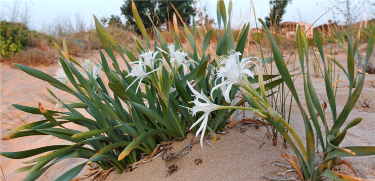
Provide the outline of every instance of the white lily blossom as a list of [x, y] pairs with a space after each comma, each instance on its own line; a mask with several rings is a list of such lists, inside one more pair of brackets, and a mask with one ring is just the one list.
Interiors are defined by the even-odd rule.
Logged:
[[154, 72], [160, 69], [161, 67], [158, 68], [149, 72], [146, 72], [146, 67], [142, 60], [137, 63], [139, 64], [135, 64], [131, 71], [126, 77], [132, 76], [137, 77], [128, 87], [125, 91], [127, 91], [133, 84], [139, 80], [138, 87], [137, 85], [136, 94], [138, 90], [143, 79], [147, 77], [147, 76], [153, 72]]
[[91, 69], [92, 71], [93, 67], [91, 60], [87, 59], [85, 59], [81, 64], [82, 68], [88, 72], [92, 74], [92, 72], [90, 72]]
[[170, 52], [170, 62], [172, 66], [173, 69], [176, 70], [182, 66], [183, 66], [183, 71], [186, 76], [188, 69], [189, 64], [190, 66], [190, 61], [185, 59], [188, 55], [185, 51], [177, 50], [175, 50], [175, 46], [174, 44], [170, 44], [169, 46], [168, 44], [168, 48]]
[[215, 81], [216, 83], [216, 81], [221, 79], [221, 83], [214, 86], [212, 90], [211, 91], [211, 96], [215, 90], [220, 87], [222, 90], [226, 102], [230, 103], [231, 102], [229, 94], [231, 89], [233, 85], [239, 85], [243, 86], [244, 85], [244, 81], [243, 74], [244, 74], [253, 78], [254, 78], [254, 76], [250, 69], [246, 68], [245, 68], [247, 64], [252, 63], [254, 63], [249, 59], [254, 57], [247, 58], [243, 58], [240, 62], [239, 57], [242, 54], [238, 52], [234, 52], [229, 55], [227, 59], [225, 59], [221, 62], [224, 66], [220, 67], [220, 68], [217, 73], [217, 77]]
[[160, 52], [158, 51], [155, 52], [151, 51], [145, 51], [147, 52], [143, 52], [140, 56], [145, 60], [143, 61], [145, 66], [149, 66], [152, 70], [154, 68], [154, 64], [156, 60], [155, 59], [157, 55]]
[[[61, 67], [57, 69], [55, 76], [52, 76], [61, 82], [65, 84], [67, 84], [69, 80], [67, 76], [62, 67]], [[61, 65], [59, 61], [60, 67]]]
[[[99, 73], [102, 67], [101, 64], [99, 67], [95, 65], [94, 67], [93, 64], [90, 59], [85, 59], [83, 63], [81, 64], [82, 68], [90, 74], [92, 75], [95, 80], [99, 77]], [[87, 76], [86, 72], [81, 74]]]
[[200, 128], [199, 128], [196, 133], [196, 137], [200, 132], [201, 136], [200, 142], [202, 149], [203, 147], [203, 141], [208, 121], [209, 114], [213, 111], [220, 109], [220, 106], [212, 103], [206, 95], [205, 96], [202, 90], [201, 93], [200, 93], [193, 88], [190, 84], [191, 83], [187, 82], [188, 86], [195, 96], [195, 100], [191, 102], [195, 105], [193, 108], [188, 108], [191, 112], [192, 110], [192, 115], [195, 116], [197, 112], [204, 112], [204, 114], [192, 125], [190, 129], [191, 129], [195, 126], [201, 122], [202, 122]]

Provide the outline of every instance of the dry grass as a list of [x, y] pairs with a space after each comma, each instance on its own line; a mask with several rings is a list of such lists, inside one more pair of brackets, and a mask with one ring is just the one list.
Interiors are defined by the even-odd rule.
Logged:
[[9, 63], [9, 64], [18, 63], [25, 65], [30, 65], [34, 66], [41, 65], [48, 65], [56, 62], [57, 59], [56, 52], [48, 47], [44, 50], [37, 47], [25, 47], [26, 49], [19, 54], [8, 59], [3, 59], [2, 62]]

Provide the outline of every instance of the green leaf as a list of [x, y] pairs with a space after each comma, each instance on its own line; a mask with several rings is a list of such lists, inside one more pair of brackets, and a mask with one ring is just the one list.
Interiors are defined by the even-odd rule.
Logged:
[[47, 160], [49, 160], [60, 156], [70, 152], [70, 151], [74, 149], [74, 147], [78, 146], [78, 144], [74, 144], [74, 145], [67, 146], [65, 147], [54, 151], [33, 159], [29, 161], [24, 162], [22, 162], [26, 164], [31, 163]]
[[29, 165], [31, 166], [27, 166], [19, 168], [13, 172], [22, 172], [30, 170], [34, 165]]
[[195, 82], [197, 85], [204, 76], [205, 76], [207, 68], [208, 60], [205, 60], [200, 66], [197, 73], [196, 73], [195, 78]]
[[141, 112], [147, 116], [154, 119], [159, 122], [163, 125], [169, 130], [173, 132], [175, 134], [177, 133], [175, 129], [173, 128], [171, 124], [170, 124], [162, 117], [156, 112], [144, 106], [137, 103], [133, 102], [133, 107], [137, 110]]
[[134, 3], [135, 2], [132, 2], [132, 6], [133, 16], [137, 25], [137, 26], [141, 32], [148, 45], [149, 49], [151, 47], [150, 45], [150, 41], [148, 35], [141, 18], [140, 17], [136, 7]]
[[103, 112], [103, 113], [109, 117], [114, 119], [116, 120], [120, 120], [120, 118], [118, 116], [111, 108], [104, 104], [100, 101], [97, 101], [96, 99], [95, 103]]
[[227, 17], [225, 4], [223, 0], [219, 0], [218, 3], [220, 3], [220, 14], [223, 20], [224, 26], [225, 28], [227, 25]]
[[8, 132], [6, 133], [12, 133], [20, 131], [26, 129], [30, 129], [34, 127], [42, 124], [48, 121], [46, 120], [40, 120], [42, 121], [38, 121], [27, 124], [11, 130]]
[[0, 152], [0, 155], [10, 158], [15, 159], [21, 159], [26, 158], [43, 153], [48, 151], [55, 150], [67, 147], [69, 145], [52, 145], [54, 146], [50, 146], [42, 147], [34, 149], [22, 151], [16, 152]]
[[29, 131], [23, 131], [15, 133], [10, 134], [1, 139], [4, 140], [8, 140], [17, 138], [22, 137], [28, 136], [41, 135], [47, 135], [44, 133], [42, 133], [38, 131], [33, 130]]
[[332, 140], [330, 141], [332, 145], [338, 146], [343, 140], [346, 135], [348, 129], [352, 128], [353, 127], [361, 122], [363, 118], [359, 117], [361, 118], [357, 118], [350, 122], [339, 135]]
[[138, 60], [134, 55], [133, 53], [128, 50], [128, 49], [121, 45], [120, 46], [124, 51], [128, 57], [132, 62], [138, 61]]
[[195, 48], [196, 46], [195, 41], [192, 34], [191, 33], [189, 29], [185, 23], [184, 25], [184, 30], [187, 38], [191, 46], [191, 47]]
[[315, 30], [314, 34], [315, 40], [323, 62], [324, 68], [324, 78], [326, 91], [330, 106], [334, 122], [336, 121], [337, 116], [336, 109], [336, 105], [335, 96], [333, 90], [332, 85], [328, 72], [326, 63], [324, 57], [324, 52], [322, 44], [319, 36], [317, 32]]
[[132, 150], [137, 148], [138, 146], [149, 138], [155, 135], [162, 134], [166, 134], [170, 135], [174, 137], [178, 137], [177, 136], [174, 132], [168, 130], [162, 129], [158, 129], [160, 130], [152, 130], [142, 134], [132, 141], [121, 153], [118, 158], [119, 161], [123, 159], [128, 155], [129, 155]]
[[[244, 49], [246, 45], [248, 33], [250, 27], [249, 23], [245, 28], [242, 29], [243, 32], [241, 32], [241, 36], [239, 38], [237, 42], [237, 45], [235, 50], [237, 51], [235, 52], [241, 52], [239, 53], [243, 54]], [[240, 60], [242, 56], [243, 55], [241, 55]]]
[[208, 31], [204, 38], [203, 42], [202, 51], [202, 58], [205, 54], [205, 52], [210, 42], [210, 40], [212, 35], [212, 31]]
[[329, 179], [336, 181], [359, 181], [359, 178], [352, 177], [344, 174], [335, 172], [331, 170], [326, 170], [320, 175], [323, 176]]
[[92, 156], [93, 158], [98, 156], [103, 155], [115, 149], [115, 148], [127, 146], [131, 143], [128, 141], [120, 141], [115, 143], [114, 143], [107, 146], [100, 150], [99, 152]]
[[[43, 114], [41, 113], [39, 108], [30, 107], [17, 104], [12, 104], [12, 106], [22, 111], [32, 114]], [[49, 110], [47, 111], [52, 115], [57, 114], [55, 113], [60, 113], [60, 112]]]
[[[368, 156], [375, 155], [375, 146], [351, 146], [347, 147], [342, 147], [349, 150], [353, 151], [355, 154], [355, 156]], [[353, 157], [353, 155], [345, 151], [337, 149], [329, 153], [327, 157], [322, 164], [326, 163], [333, 159], [333, 158], [344, 157]]]
[[117, 129], [115, 128], [123, 127], [122, 125], [120, 126], [121, 125], [117, 126], [106, 128], [95, 130], [93, 130], [85, 132], [78, 133], [71, 136], [73, 138], [79, 139], [80, 138], [85, 138], [94, 136], [110, 130]]
[[79, 174], [86, 164], [87, 163], [82, 163], [84, 164], [81, 164], [73, 168], [66, 172], [56, 179], [54, 180], [57, 181], [67, 181], [72, 179], [77, 175]]
[[48, 111], [49, 110], [47, 110], [43, 107], [41, 103], [39, 103], [39, 107], [40, 111], [46, 119], [56, 126], [59, 126], [63, 128], [69, 130], [66, 128], [58, 122], [53, 117]]
[[[23, 71], [28, 74], [39, 79], [58, 85], [67, 89], [67, 90], [71, 89], [68, 87], [64, 84], [58, 80], [51, 76], [45, 73], [33, 68], [27, 67], [27, 66], [15, 63], [14, 65], [16, 66]], [[71, 91], [70, 93], [72, 93]]]

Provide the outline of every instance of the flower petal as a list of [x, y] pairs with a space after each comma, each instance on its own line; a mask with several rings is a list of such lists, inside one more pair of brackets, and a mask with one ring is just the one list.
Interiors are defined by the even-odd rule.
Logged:
[[230, 97], [229, 93], [230, 95], [230, 91], [232, 87], [233, 83], [229, 84], [225, 91], [224, 95], [225, 99], [225, 100], [227, 103], [231, 103]]
[[203, 120], [204, 116], [203, 114], [191, 127], [190, 130], [200, 122]]

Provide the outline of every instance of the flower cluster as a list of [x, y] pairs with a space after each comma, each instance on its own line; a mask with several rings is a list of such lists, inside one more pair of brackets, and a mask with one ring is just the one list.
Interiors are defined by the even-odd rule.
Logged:
[[247, 75], [245, 77], [249, 76], [253, 78], [254, 78], [254, 76], [250, 69], [246, 68], [246, 66], [250, 63], [252, 63], [249, 58], [243, 58], [240, 62], [239, 57], [242, 54], [238, 52], [234, 52], [229, 55], [227, 59], [222, 60], [221, 64], [223, 64], [223, 66], [218, 70], [217, 77], [215, 81], [216, 82], [221, 79], [221, 83], [216, 85], [215, 86], [211, 91], [211, 95], [212, 95], [214, 91], [220, 87], [222, 91], [223, 92], [224, 92], [225, 101], [229, 103], [231, 102], [229, 94], [231, 89], [233, 85], [239, 85], [243, 86], [244, 84], [244, 79], [243, 74]]
[[[236, 84], [241, 86], [245, 86], [244, 78], [247, 78], [247, 76], [254, 78], [252, 71], [245, 67], [249, 64], [255, 62], [250, 61], [250, 58], [243, 58], [240, 62], [239, 57], [241, 54], [238, 52], [232, 52], [227, 58], [222, 60], [223, 67], [222, 65], [217, 72], [217, 77], [215, 81], [216, 82], [221, 79], [221, 83], [214, 86], [211, 92], [211, 96], [214, 91], [220, 87], [227, 102], [231, 102], [229, 94], [232, 86]], [[196, 135], [201, 134], [201, 147], [203, 140], [207, 126], [208, 118], [211, 112], [220, 109], [226, 109], [229, 107], [221, 106], [212, 103], [211, 101], [203, 92], [199, 93], [188, 83], [189, 87], [194, 94], [196, 98], [191, 102], [195, 104], [193, 108], [189, 108], [192, 112], [193, 116], [195, 116], [197, 112], [204, 112], [202, 116], [192, 125], [190, 129], [191, 129], [198, 124], [203, 120], [200, 127], [196, 133]]]

